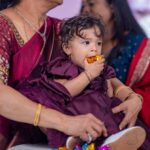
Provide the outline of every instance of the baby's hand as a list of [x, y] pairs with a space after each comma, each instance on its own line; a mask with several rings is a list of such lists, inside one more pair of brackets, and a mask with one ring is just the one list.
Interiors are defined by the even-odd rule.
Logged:
[[101, 60], [96, 61], [92, 63], [88, 63], [86, 59], [84, 62], [84, 66], [85, 72], [89, 75], [90, 79], [91, 80], [92, 80], [98, 76], [100, 75], [104, 68], [104, 65], [105, 59], [101, 59]]

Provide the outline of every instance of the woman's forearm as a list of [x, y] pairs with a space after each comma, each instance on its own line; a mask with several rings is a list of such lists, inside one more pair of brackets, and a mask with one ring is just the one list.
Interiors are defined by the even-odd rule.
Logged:
[[[102, 133], [106, 134], [106, 130], [103, 123], [101, 123], [101, 121], [91, 114], [87, 114], [75, 116], [70, 116], [63, 114], [62, 113], [52, 109], [46, 108], [43, 106], [40, 114], [40, 118], [38, 124], [38, 126], [46, 128], [50, 128], [58, 130], [68, 135], [78, 136], [82, 138], [82, 140], [83, 140], [87, 141], [88, 137], [87, 133], [91, 134], [94, 138], [94, 139], [101, 135]], [[32, 124], [34, 123], [35, 115], [37, 111], [38, 107], [38, 104], [30, 100], [24, 96], [20, 93], [13, 89], [12, 88], [0, 83], [0, 115], [1, 115], [9, 119], [20, 122]], [[103, 132], [102, 125], [105, 130]], [[97, 131], [97, 134], [92, 135]]]
[[[111, 80], [110, 78], [111, 84], [112, 85], [114, 90], [114, 95], [115, 93], [117, 88], [118, 89], [120, 87], [125, 86], [121, 81], [116, 78], [112, 78]], [[126, 89], [122, 89], [124, 90], [120, 92], [116, 95], [113, 96], [117, 96], [120, 100], [124, 101], [124, 100], [129, 92], [130, 92], [128, 88], [124, 88]]]
[[[26, 123], [33, 124], [36, 111], [37, 111], [37, 103], [34, 102], [30, 100], [26, 97], [12, 88], [1, 83], [0, 84], [0, 115], [1, 115], [9, 119], [17, 121]], [[39, 126], [43, 127], [56, 129], [62, 131], [66, 130], [63, 128], [65, 128], [62, 120], [66, 119], [67, 116], [59, 112], [52, 109], [47, 108], [43, 107], [40, 115]], [[124, 93], [122, 96], [124, 97]]]
[[[1, 115], [7, 118], [15, 121], [22, 122], [26, 123], [33, 124], [34, 119], [36, 110], [37, 110], [37, 103], [34, 102], [30, 100], [12, 88], [7, 86], [3, 84], [0, 84], [0, 115]], [[59, 130], [64, 130], [63, 128], [62, 121], [63, 117], [66, 117], [63, 114], [52, 109], [47, 109], [49, 108], [42, 107], [42, 111], [41, 111], [39, 123], [38, 125], [42, 127], [51, 128]], [[62, 126], [59, 125], [61, 124]]]

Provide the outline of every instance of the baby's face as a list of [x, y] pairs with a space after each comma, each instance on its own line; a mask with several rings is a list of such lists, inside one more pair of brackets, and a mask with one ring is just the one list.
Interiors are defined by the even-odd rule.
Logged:
[[68, 45], [68, 49], [70, 53], [71, 59], [74, 63], [83, 68], [84, 64], [85, 58], [101, 54], [102, 44], [102, 38], [97, 36], [101, 34], [98, 27], [94, 27], [96, 28], [91, 28], [83, 30], [81, 32], [83, 38], [79, 37], [80, 36], [75, 35], [69, 43]]

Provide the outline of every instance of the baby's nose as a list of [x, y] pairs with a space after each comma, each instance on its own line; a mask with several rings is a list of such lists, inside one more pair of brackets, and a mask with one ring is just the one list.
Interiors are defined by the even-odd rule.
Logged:
[[98, 49], [95, 48], [91, 49], [91, 52], [97, 52], [97, 50]]

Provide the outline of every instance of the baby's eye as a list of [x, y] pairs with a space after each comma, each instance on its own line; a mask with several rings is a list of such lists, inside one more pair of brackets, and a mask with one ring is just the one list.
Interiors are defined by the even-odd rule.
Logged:
[[91, 42], [87, 41], [82, 42], [86, 45], [91, 44], [89, 43]]
[[99, 45], [97, 46], [101, 46], [102, 44], [102, 42], [100, 40], [97, 44]]

